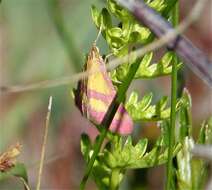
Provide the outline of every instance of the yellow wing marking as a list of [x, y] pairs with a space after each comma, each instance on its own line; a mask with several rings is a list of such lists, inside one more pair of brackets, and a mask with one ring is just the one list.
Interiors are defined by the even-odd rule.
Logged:
[[[104, 78], [102, 73], [100, 72], [96, 73], [95, 73], [90, 76], [89, 77], [87, 83], [88, 81], [88, 89], [93, 90], [100, 93], [107, 95], [110, 95], [111, 93], [110, 87], [108, 85]], [[90, 68], [88, 68], [92, 71], [91, 72], [93, 71], [95, 72], [99, 70], [100, 70], [99, 66], [96, 61], [97, 60], [93, 61], [91, 61], [93, 62], [88, 64], [90, 64]]]
[[[92, 98], [89, 100], [89, 103], [91, 107], [92, 108], [97, 112], [106, 112], [108, 108], [108, 104], [107, 106], [102, 100], [99, 100]], [[115, 116], [114, 118], [118, 120], [119, 119], [120, 119], [122, 115], [120, 114], [122, 113], [116, 112]]]
[[93, 74], [92, 74], [88, 77], [87, 82], [87, 89], [93, 90], [100, 93], [107, 95], [110, 95], [111, 93], [111, 88], [105, 80], [104, 75], [107, 75], [106, 70], [102, 71], [100, 71], [100, 62], [102, 62], [103, 61], [101, 56], [100, 56], [98, 48], [94, 45], [93, 46], [88, 56], [87, 66], [87, 70], [88, 70], [95, 73]]
[[103, 112], [107, 111], [107, 107], [108, 108], [103, 101], [92, 98], [90, 98], [89, 103], [92, 108], [97, 112]]

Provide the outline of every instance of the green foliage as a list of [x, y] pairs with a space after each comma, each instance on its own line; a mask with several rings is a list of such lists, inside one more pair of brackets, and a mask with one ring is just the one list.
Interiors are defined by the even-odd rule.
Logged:
[[[130, 96], [128, 101], [126, 102], [125, 106], [128, 112], [135, 122], [136, 121], [161, 121], [167, 119], [169, 119], [170, 115], [170, 107], [167, 107], [168, 101], [168, 97], [166, 96], [162, 97], [155, 105], [151, 105], [152, 99], [153, 99], [153, 95], [154, 94], [150, 93], [146, 95], [139, 101], [138, 98], [138, 93], [134, 92], [132, 92]], [[187, 100], [187, 96], [183, 95], [182, 97], [178, 99], [176, 106], [176, 110], [182, 112], [182, 111], [181, 107], [185, 107], [189, 104]], [[181, 119], [180, 122], [182, 122], [185, 120]], [[181, 114], [183, 118], [184, 115]]]
[[202, 124], [200, 131], [200, 134], [198, 139], [198, 143], [201, 144], [212, 144], [212, 117], [211, 117], [207, 120], [209, 121], [204, 121]]
[[159, 12], [162, 12], [167, 6], [168, 5], [164, 2], [167, 0], [157, 0], [151, 1], [147, 0], [146, 2], [148, 5], [149, 6]]
[[128, 112], [133, 119], [133, 120], [138, 121], [142, 120], [147, 121], [154, 121], [166, 119], [170, 116], [170, 108], [166, 108], [168, 97], [164, 97], [155, 105], [151, 105], [151, 102], [153, 97], [152, 93], [150, 93], [144, 96], [141, 101], [138, 101], [138, 95], [136, 92], [132, 92], [130, 97], [127, 103], [126, 104], [126, 108]]
[[192, 125], [191, 120], [191, 110], [190, 112], [191, 106], [191, 98], [189, 92], [185, 89], [184, 88], [183, 94], [181, 100], [181, 106], [179, 112], [179, 120], [180, 126], [179, 135], [179, 139], [183, 141], [186, 136], [191, 136]]
[[[135, 79], [146, 79], [157, 78], [155, 77], [170, 75], [172, 71], [172, 67], [171, 64], [173, 60], [173, 53], [169, 52], [168, 52], [156, 63], [151, 64], [151, 62], [153, 57], [153, 53], [151, 52], [152, 53], [147, 53], [143, 58], [142, 60], [135, 76]], [[122, 83], [125, 77], [129, 71], [130, 65], [134, 63], [131, 60], [130, 63], [126, 63], [121, 65], [115, 70], [114, 70], [110, 73], [112, 79], [115, 84], [117, 83], [118, 84]], [[181, 64], [178, 64], [178, 70], [181, 66]]]
[[[121, 57], [129, 53], [130, 49], [138, 43], [143, 44], [147, 43], [150, 37], [151, 33], [148, 28], [142, 26], [133, 18], [129, 12], [124, 9], [117, 4], [114, 0], [107, 0], [107, 8], [103, 8], [101, 12], [97, 10], [96, 6], [92, 6], [92, 17], [95, 24], [97, 28], [102, 30], [102, 34], [106, 41], [113, 54], [113, 55]], [[153, 57], [153, 52], [145, 55], [135, 76], [136, 79], [143, 78], [153, 78], [170, 74], [172, 70], [171, 63], [173, 59], [173, 54], [168, 51], [162, 58], [159, 62], [154, 64], [150, 64]], [[130, 63], [126, 63], [121, 65], [115, 70], [111, 72], [111, 76], [112, 80], [116, 83], [122, 82], [129, 71], [130, 65], [136, 60], [136, 56], [132, 60], [132, 56], [130, 56]], [[158, 11], [163, 11], [166, 6], [166, 2], [159, 0], [152, 1], [147, 1], [148, 5]], [[113, 19], [115, 24], [115, 27], [113, 23]], [[181, 67], [179, 63], [178, 68]], [[117, 21], [119, 23], [117, 26]]]
[[[146, 54], [143, 59], [141, 65], [136, 74], [136, 79], [141, 78], [152, 78], [160, 76], [168, 75], [171, 74], [172, 70], [171, 62], [173, 61], [173, 53], [169, 52], [167, 52], [161, 59], [158, 63], [155, 63], [150, 65], [150, 59], [153, 57], [153, 53]], [[180, 68], [180, 64], [179, 63], [178, 68]], [[146, 57], [147, 55], [147, 59]]]
[[[102, 33], [107, 43], [114, 55], [118, 56], [122, 56], [127, 54], [129, 50], [129, 45], [140, 43], [143, 44], [147, 43], [149, 39], [151, 34], [150, 30], [146, 27], [140, 25], [132, 16], [129, 12], [121, 7], [113, 0], [107, 0], [107, 8], [104, 8], [99, 12], [96, 7], [92, 5], [92, 17], [95, 24], [98, 29], [102, 28]], [[162, 12], [166, 7], [168, 3], [163, 0], [154, 0], [152, 1], [146, 1], [148, 5], [157, 11], [162, 13]], [[111, 22], [115, 19], [115, 23], [120, 22], [114, 26]]]
[[[100, 189], [108, 189], [110, 184], [111, 172], [117, 169], [120, 171], [119, 178], [120, 182], [126, 170], [129, 169], [147, 168], [155, 166], [160, 165], [166, 162], [168, 157], [168, 151], [166, 146], [163, 142], [163, 137], [164, 139], [163, 133], [158, 140], [153, 148], [149, 151], [147, 150], [148, 144], [148, 139], [142, 139], [135, 145], [133, 145], [132, 140], [130, 136], [124, 141], [124, 137], [119, 137], [114, 135], [110, 142], [106, 145], [103, 151], [97, 157], [93, 167], [92, 176], [96, 182]], [[95, 143], [92, 144], [88, 136], [84, 134], [81, 138], [81, 151], [86, 161], [88, 162], [92, 154], [94, 149]], [[174, 150], [174, 154], [175, 156], [182, 146], [180, 144], [176, 144]]]
[[[125, 137], [121, 137], [114, 134], [110, 134], [109, 141], [98, 155], [92, 171], [92, 176], [99, 188], [105, 190], [110, 188], [112, 175], [114, 171], [118, 172], [117, 183], [120, 184], [125, 174], [126, 170], [132, 169], [147, 168], [154, 167], [166, 163], [168, 158], [168, 131], [170, 126], [169, 117], [160, 119], [162, 122], [158, 124], [161, 130], [161, 134], [153, 147], [149, 151], [148, 144], [148, 139], [140, 139], [134, 146], [129, 135], [126, 140]], [[175, 174], [177, 179], [176, 184], [173, 184], [177, 190], [185, 190], [202, 189], [207, 172], [206, 163], [202, 160], [192, 157], [191, 150], [194, 145], [194, 141], [191, 135], [191, 131], [192, 127], [190, 115], [191, 110], [191, 100], [189, 92], [185, 89], [184, 90], [182, 96], [178, 101], [177, 108], [179, 115], [179, 129], [177, 141], [174, 148], [173, 157], [176, 157], [177, 164], [175, 170]], [[149, 109], [152, 98], [152, 94], [145, 95], [139, 103], [137, 101], [138, 95], [133, 92], [125, 108], [129, 109], [129, 101], [133, 105], [140, 105], [136, 108], [132, 108], [132, 110], [139, 109], [141, 113]], [[86, 161], [88, 162], [93, 153], [96, 142], [92, 143], [88, 136], [84, 134], [81, 139], [81, 150]], [[208, 121], [203, 123], [197, 143], [211, 143], [212, 132], [211, 117]], [[160, 108], [159, 110], [164, 110], [167, 102], [167, 97], [164, 97], [156, 106], [151, 106]]]
[[[102, 34], [106, 41], [114, 56], [121, 57], [129, 53], [130, 49], [134, 47], [138, 43], [145, 44], [148, 40], [151, 34], [148, 28], [142, 26], [130, 15], [128, 11], [119, 6], [114, 0], [107, 0], [107, 8], [103, 8], [102, 11], [98, 11], [96, 7], [92, 5], [92, 17], [95, 24], [99, 30], [101, 27]], [[126, 104], [126, 108], [130, 115], [134, 121], [146, 120], [144, 121], [154, 121], [166, 119], [170, 116], [170, 108], [166, 108], [168, 98], [164, 97], [155, 105], [150, 105], [152, 100], [152, 94], [147, 95], [140, 101], [138, 101], [138, 94], [134, 92], [131, 93], [129, 100]], [[173, 53], [169, 52], [165, 53], [159, 61], [155, 63], [151, 63], [154, 55], [152, 52], [145, 54], [142, 59], [139, 67], [134, 78], [135, 79], [150, 79], [163, 76], [170, 75], [172, 71], [172, 64], [174, 57]], [[137, 58], [134, 54], [130, 54], [129, 58], [130, 61], [126, 63], [121, 65], [110, 73], [111, 78], [115, 85], [119, 86], [125, 79], [130, 70], [131, 65], [134, 64]], [[166, 1], [161, 1], [156, 0], [152, 1], [147, 1], [147, 4], [159, 12], [163, 11], [166, 6]], [[180, 68], [181, 64], [178, 64], [177, 68]]]

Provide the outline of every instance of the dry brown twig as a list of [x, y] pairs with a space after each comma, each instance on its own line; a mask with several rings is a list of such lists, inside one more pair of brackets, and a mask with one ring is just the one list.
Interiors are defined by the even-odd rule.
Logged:
[[38, 179], [36, 189], [36, 190], [40, 190], [42, 175], [43, 168], [45, 156], [46, 148], [47, 141], [48, 131], [50, 119], [51, 114], [52, 102], [52, 96], [50, 96], [49, 101], [47, 114], [46, 119], [45, 126], [45, 130], [44, 134], [42, 148], [41, 152], [40, 165], [39, 163]]

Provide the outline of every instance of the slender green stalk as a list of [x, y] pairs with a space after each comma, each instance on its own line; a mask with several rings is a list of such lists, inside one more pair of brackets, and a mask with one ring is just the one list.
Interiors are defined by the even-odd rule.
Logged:
[[179, 71], [178, 69], [178, 78], [177, 76], [178, 80], [178, 85], [177, 94], [177, 98], [180, 98], [182, 95], [185, 84], [185, 74], [182, 67]]
[[99, 139], [95, 145], [93, 154], [92, 154], [91, 158], [88, 163], [84, 176], [80, 184], [80, 190], [84, 190], [85, 186], [92, 169], [93, 165], [98, 154], [100, 150], [104, 140], [107, 134], [107, 131], [111, 123], [120, 103], [124, 101], [126, 92], [130, 85], [134, 77], [141, 62], [141, 61], [139, 58], [134, 65], [132, 63], [130, 71], [126, 77], [126, 78], [125, 82], [121, 85], [119, 89], [116, 97], [112, 103], [106, 114], [106, 116], [103, 122], [98, 128], [102, 128], [102, 130], [100, 134]]
[[[168, 1], [167, 6], [162, 13], [163, 17], [168, 18], [170, 11], [174, 9], [172, 8], [178, 6], [176, 5], [178, 1], [179, 0], [166, 0]], [[174, 24], [173, 21], [172, 23]]]
[[80, 186], [80, 190], [84, 190], [85, 188], [85, 186], [91, 171], [96, 158], [99, 152], [104, 140], [107, 133], [107, 128], [105, 126], [101, 126], [99, 127], [103, 127], [103, 129], [96, 144], [95, 143], [94, 151], [91, 157], [91, 158], [88, 163], [87, 167], [85, 171], [85, 173], [81, 182]]
[[[176, 110], [177, 92], [177, 69], [178, 59], [176, 55], [175, 56], [172, 66], [171, 85], [171, 113], [170, 118], [169, 137], [169, 143], [168, 156], [167, 171], [167, 175], [166, 190], [171, 190], [172, 188], [173, 177], [173, 173], [172, 158], [175, 141], [175, 128], [176, 114]], [[178, 21], [179, 15], [178, 17], [179, 11], [178, 5], [179, 7], [179, 5], [178, 2], [172, 12], [172, 23], [175, 27], [178, 23]]]
[[20, 177], [20, 179], [23, 183], [25, 190], [31, 190], [28, 184], [25, 180], [24, 178]]
[[67, 54], [69, 57], [70, 63], [72, 63], [75, 68], [76, 71], [80, 71], [81, 69], [81, 65], [82, 61], [81, 57], [82, 57], [79, 51], [76, 46], [75, 42], [74, 41], [74, 35], [70, 32], [72, 31], [68, 31], [65, 25], [61, 9], [59, 5], [59, 1], [57, 0], [48, 0], [48, 3], [50, 15], [56, 29], [63, 43], [66, 50]]
[[112, 170], [112, 172], [110, 180], [110, 188], [108, 189], [113, 190], [117, 190], [118, 189], [120, 180], [119, 179], [120, 169], [118, 168], [116, 168]]
[[[184, 74], [183, 69], [180, 69], [178, 72], [177, 80], [178, 84], [177, 93], [177, 98], [179, 98], [182, 94], [182, 90], [183, 92], [185, 82], [185, 78]], [[177, 0], [172, 0], [172, 2], [170, 1], [168, 5], [165, 10], [164, 9], [163, 16], [165, 16], [167, 19], [170, 12], [170, 10], [172, 10], [175, 5], [175, 9], [179, 9], [178, 6], [178, 4], [175, 4], [179, 1]], [[177, 26], [179, 23], [179, 10], [175, 10], [173, 14], [174, 14], [172, 21], [173, 26]], [[179, 61], [178, 56], [177, 58], [176, 57], [178, 63]]]

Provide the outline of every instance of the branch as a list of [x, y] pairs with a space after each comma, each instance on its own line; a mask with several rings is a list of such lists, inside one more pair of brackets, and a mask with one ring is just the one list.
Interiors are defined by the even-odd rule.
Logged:
[[41, 182], [42, 172], [44, 163], [46, 148], [47, 141], [48, 131], [50, 119], [52, 104], [52, 96], [50, 96], [49, 101], [47, 114], [46, 118], [45, 129], [43, 140], [42, 148], [41, 153], [40, 166], [39, 164], [38, 180], [36, 190], [40, 190]]
[[[140, 23], [146, 26], [161, 40], [161, 44], [166, 45], [167, 48], [175, 51], [181, 58], [185, 60], [190, 69], [195, 73], [202, 79], [210, 86], [212, 87], [212, 63], [203, 53], [203, 52], [193, 45], [191, 41], [180, 35], [190, 24], [196, 20], [202, 11], [207, 0], [199, 0], [195, 5], [191, 13], [181, 24], [178, 28], [174, 29], [171, 24], [167, 21], [155, 11], [147, 6], [143, 1], [127, 0], [118, 0], [118, 2], [130, 11]], [[169, 37], [167, 35], [170, 33]]]

